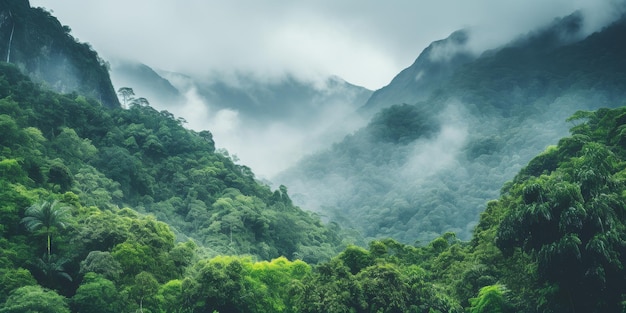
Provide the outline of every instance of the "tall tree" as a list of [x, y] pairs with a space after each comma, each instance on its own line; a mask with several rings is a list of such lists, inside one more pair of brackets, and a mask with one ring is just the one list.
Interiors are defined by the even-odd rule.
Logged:
[[31, 206], [26, 210], [25, 215], [26, 215], [21, 221], [29, 231], [34, 232], [41, 229], [47, 237], [47, 252], [48, 258], [50, 258], [51, 252], [51, 234], [56, 230], [65, 228], [70, 218], [69, 206], [63, 206], [56, 200], [51, 203], [47, 201], [36, 203]]
[[135, 94], [132, 88], [128, 87], [122, 87], [118, 89], [117, 93], [122, 97], [123, 105], [126, 107], [128, 103], [132, 101], [133, 97]]

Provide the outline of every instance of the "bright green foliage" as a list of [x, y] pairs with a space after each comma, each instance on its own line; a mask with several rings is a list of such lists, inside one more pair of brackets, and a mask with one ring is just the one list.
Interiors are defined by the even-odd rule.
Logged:
[[291, 302], [289, 295], [289, 289], [293, 281], [298, 281], [302, 279], [311, 272], [311, 267], [303, 261], [299, 260], [291, 262], [282, 256], [269, 262], [267, 261], [257, 262], [252, 265], [249, 273], [253, 288], [258, 289], [265, 294], [258, 297], [257, 310], [264, 312], [287, 312]]
[[139, 312], [143, 312], [144, 304], [148, 307], [156, 307], [157, 303], [155, 297], [157, 293], [159, 288], [159, 284], [152, 274], [143, 271], [135, 276], [134, 283], [130, 291], [131, 296], [137, 303], [139, 308]]
[[0, 306], [0, 313], [31, 313], [35, 312], [42, 313], [69, 313], [70, 311], [65, 298], [57, 294], [55, 291], [44, 289], [38, 286], [25, 286], [15, 290], [8, 298], [4, 305]]
[[183, 285], [182, 281], [177, 279], [178, 280], [172, 280], [160, 286], [158, 292], [157, 297], [159, 304], [160, 309], [165, 312], [184, 312], [184, 304]]
[[510, 312], [507, 310], [508, 304], [506, 303], [505, 294], [507, 291], [505, 287], [501, 285], [492, 285], [481, 288], [477, 298], [473, 298], [469, 300], [471, 305], [469, 312], [472, 313], [501, 313]]
[[594, 113], [578, 114], [574, 117], [582, 116], [589, 120], [573, 129], [574, 136], [562, 140], [556, 148], [546, 153], [556, 156], [559, 165], [538, 177], [520, 175], [517, 182], [511, 188], [511, 195], [506, 197], [509, 209], [499, 227], [496, 240], [498, 247], [508, 255], [513, 255], [518, 248], [532, 256], [538, 281], [546, 284], [537, 300], [539, 305], [556, 310], [582, 310], [588, 312], [618, 311], [620, 300], [626, 292], [621, 281], [625, 274], [623, 265], [626, 254], [624, 247], [626, 236], [624, 186], [623, 161], [626, 157], [625, 150], [620, 146], [613, 146], [616, 142], [614, 136], [624, 123], [624, 109], [600, 110]]
[[30, 272], [22, 268], [16, 269], [4, 269], [0, 270], [0, 303], [4, 302], [10, 293], [18, 288], [25, 286], [36, 285], [37, 283], [33, 277]]
[[94, 273], [87, 273], [84, 278], [82, 283], [77, 290], [75, 295], [71, 298], [71, 306], [73, 311], [78, 312], [110, 313], [114, 313], [122, 311], [123, 307], [122, 297], [115, 286], [113, 282], [101, 276]]
[[[312, 275], [306, 277], [299, 283], [293, 285], [291, 293], [293, 294], [295, 312], [318, 312], [322, 311], [337, 312], [428, 312], [429, 310], [443, 312], [461, 312], [461, 306], [443, 290], [435, 284], [427, 280], [427, 272], [418, 265], [428, 259], [424, 257], [424, 249], [407, 246], [392, 240], [371, 242], [369, 251], [355, 247], [349, 247], [337, 257], [326, 263], [318, 265]], [[427, 262], [422, 264], [428, 266]]]
[[[269, 187], [258, 182], [249, 168], [236, 164], [227, 155], [216, 152], [210, 131], [194, 132], [184, 128], [181, 121], [168, 112], [160, 112], [145, 104], [131, 105], [128, 110], [108, 110], [92, 100], [78, 95], [59, 95], [39, 88], [22, 76], [16, 68], [6, 64], [0, 66], [0, 80], [6, 88], [0, 92], [0, 105], [1, 125], [12, 139], [1, 144], [0, 170], [8, 178], [1, 180], [14, 184], [21, 184], [28, 189], [38, 187], [57, 193], [71, 191], [77, 195], [81, 206], [114, 210], [118, 207], [129, 206], [143, 213], [149, 213], [174, 227], [181, 238], [192, 238], [201, 245], [210, 247], [210, 255], [247, 253], [268, 259], [284, 256], [314, 262], [328, 259], [336, 253], [341, 241], [337, 234], [339, 228], [323, 225], [318, 216], [303, 211], [293, 205], [284, 186], [273, 192]], [[91, 240], [82, 252], [81, 259], [90, 251], [109, 251], [125, 236], [108, 237], [112, 242], [98, 242], [93, 229], [79, 228], [78, 233], [89, 233], [85, 238]], [[156, 237], [139, 240], [150, 246], [156, 242], [156, 250], [168, 250], [159, 241], [162, 231], [155, 229]], [[88, 224], [97, 229], [104, 228], [89, 220]], [[111, 225], [113, 230], [119, 230], [121, 226]], [[164, 274], [154, 273], [158, 278]]]
[[293, 312], [298, 305], [292, 300], [291, 291], [292, 285], [308, 276], [312, 267], [299, 260], [291, 262], [285, 258], [278, 258], [271, 261], [252, 262], [250, 258], [221, 256], [210, 260], [202, 260], [194, 266], [192, 279], [182, 283], [183, 293], [192, 306], [186, 308], [206, 311], [233, 312]]
[[195, 277], [195, 284], [190, 292], [190, 296], [193, 301], [195, 308], [205, 311], [243, 312], [248, 311], [262, 298], [257, 296], [260, 289], [256, 288], [252, 289], [249, 282], [245, 279], [249, 274], [250, 260], [235, 258], [237, 257], [218, 257], [208, 261], [201, 261], [195, 265], [194, 270], [197, 273]]

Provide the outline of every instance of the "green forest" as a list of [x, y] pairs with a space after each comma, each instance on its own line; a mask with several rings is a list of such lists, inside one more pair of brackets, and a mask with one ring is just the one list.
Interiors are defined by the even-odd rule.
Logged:
[[[257, 179], [251, 169], [238, 163], [226, 150], [216, 149], [211, 132], [185, 129], [185, 120], [151, 107], [147, 99], [135, 95], [130, 87], [118, 89], [124, 107], [105, 102], [101, 96], [112, 89], [109, 78], [101, 75], [106, 66], [92, 49], [68, 36], [69, 32], [46, 11], [23, 6], [26, 1], [14, 7], [2, 3], [0, 14], [23, 12], [14, 20], [30, 27], [48, 19], [49, 38], [64, 37], [64, 50], [88, 51], [85, 61], [76, 63], [78, 72], [93, 78], [73, 92], [59, 93], [39, 77], [39, 70], [29, 70], [30, 58], [0, 64], [0, 313], [197, 312], [349, 312], [484, 313], [507, 312], [626, 312], [626, 107], [578, 111], [569, 117], [570, 133], [530, 160], [487, 204], [471, 229], [467, 240], [455, 232], [436, 233], [430, 228], [428, 236], [415, 236], [411, 245], [406, 238], [363, 238], [363, 234], [294, 205], [286, 185], [274, 189]], [[441, 118], [451, 118], [456, 112], [407, 104], [391, 106], [377, 114], [365, 129], [345, 139], [356, 144], [343, 148], [346, 155], [361, 155], [352, 147], [376, 147], [373, 160], [395, 163], [389, 148], [436, 137], [442, 127]], [[497, 136], [472, 141], [466, 149], [479, 159], [498, 147]], [[405, 236], [422, 234], [406, 215], [390, 216], [405, 222]], [[381, 207], [377, 227], [390, 233], [395, 226]], [[428, 217], [428, 224], [445, 223], [445, 206]], [[402, 198], [388, 207], [403, 209]]]
[[[322, 312], [620, 312], [624, 309], [626, 245], [624, 181], [626, 177], [626, 108], [581, 111], [571, 117], [571, 134], [535, 158], [510, 182], [503, 187], [501, 198], [489, 202], [469, 242], [458, 239], [454, 233], [446, 233], [425, 245], [413, 246], [390, 239], [370, 241], [365, 247], [348, 244], [356, 239], [333, 224], [323, 224], [317, 216], [294, 207], [284, 186], [274, 191], [255, 181], [251, 171], [216, 151], [209, 132], [197, 133], [182, 128], [183, 121], [138, 101], [127, 110], [106, 108], [77, 94], [60, 95], [37, 87], [14, 66], [3, 63], [0, 76], [0, 119], [1, 137], [0, 258], [0, 312]], [[387, 132], [379, 134], [386, 140], [400, 140]]]

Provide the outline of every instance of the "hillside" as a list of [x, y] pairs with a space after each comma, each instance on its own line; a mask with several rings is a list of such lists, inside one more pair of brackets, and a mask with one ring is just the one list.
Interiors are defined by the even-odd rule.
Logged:
[[[500, 198], [489, 203], [474, 231], [471, 242], [460, 241], [453, 233], [446, 233], [425, 245], [411, 246], [389, 239], [370, 242], [367, 249], [351, 245], [328, 261], [312, 266], [300, 260], [291, 261], [283, 257], [260, 262], [245, 256], [216, 256], [208, 260], [202, 247], [192, 241], [180, 242], [167, 224], [127, 208], [118, 210], [112, 202], [114, 198], [125, 198], [119, 184], [94, 170], [90, 180], [101, 186], [91, 190], [76, 174], [73, 180], [67, 174], [77, 161], [98, 148], [67, 130], [51, 140], [36, 128], [19, 126], [29, 115], [16, 114], [17, 121], [1, 113], [2, 138], [0, 223], [0, 274], [0, 312], [44, 311], [49, 312], [118, 312], [123, 309], [168, 312], [218, 311], [223, 312], [412, 312], [568, 312], [581, 309], [587, 312], [619, 312], [623, 310], [625, 249], [624, 198], [626, 108], [578, 112], [569, 120], [575, 123], [570, 137], [564, 138], [533, 159], [503, 188]], [[271, 195], [283, 208], [275, 217], [282, 216], [281, 225], [297, 226], [297, 232], [280, 235], [312, 234], [311, 229], [303, 231], [308, 222], [289, 220], [293, 212], [282, 189]], [[14, 67], [2, 67], [2, 82], [13, 75], [23, 78]], [[4, 98], [0, 107], [5, 114], [9, 109], [20, 112], [16, 103]], [[48, 229], [36, 227], [46, 212], [54, 213]], [[68, 153], [63, 147], [81, 148], [70, 150], [76, 155], [50, 160], [48, 154]], [[43, 91], [41, 96], [71, 103], [71, 99]], [[21, 88], [13, 89], [14, 95], [28, 91], [28, 83], [21, 79]], [[429, 137], [435, 129], [426, 126], [417, 137]], [[406, 105], [402, 114], [421, 116]], [[229, 201], [222, 196], [219, 206], [223, 210]], [[42, 173], [35, 170], [39, 164], [50, 168]], [[387, 140], [397, 138], [384, 133], [381, 137]], [[65, 187], [74, 190], [60, 194]], [[233, 221], [226, 215], [221, 221]], [[240, 195], [233, 200], [246, 200]]]
[[445, 82], [449, 79], [458, 68], [476, 58], [467, 46], [471, 33], [465, 30], [461, 30], [451, 34], [448, 38], [431, 43], [418, 57], [413, 64], [396, 75], [388, 85], [374, 92], [364, 105], [360, 109], [361, 113], [371, 116], [382, 109], [394, 104], [412, 104], [426, 99]]
[[197, 131], [206, 129], [208, 124], [220, 148], [225, 148], [254, 170], [261, 177], [268, 179], [278, 172], [287, 168], [303, 156], [327, 147], [365, 124], [365, 119], [357, 111], [371, 95], [371, 91], [351, 84], [338, 77], [328, 77], [315, 82], [290, 76], [269, 79], [245, 73], [224, 77], [217, 75], [191, 75], [154, 69], [146, 65], [132, 62], [117, 61], [112, 68], [111, 76], [117, 86], [131, 87], [137, 95], [149, 99], [153, 107], [171, 112], [187, 122], [186, 126]]
[[[620, 39], [626, 32], [624, 19], [586, 38], [579, 38], [578, 30], [584, 22], [578, 14], [556, 21], [551, 25], [515, 40], [509, 45], [486, 53], [474, 60], [458, 67], [426, 98], [402, 99], [409, 104], [390, 103], [371, 120], [367, 126], [327, 150], [306, 158], [274, 180], [289, 186], [294, 200], [297, 204], [314, 210], [345, 226], [354, 228], [370, 239], [392, 237], [407, 243], [429, 241], [447, 231], [453, 231], [463, 239], [469, 239], [478, 214], [484, 210], [487, 201], [496, 197], [502, 185], [535, 155], [567, 133], [566, 118], [578, 110], [623, 105], [625, 99], [623, 74], [626, 70], [623, 58], [626, 48]], [[419, 92], [405, 85], [407, 73], [417, 70], [409, 68], [397, 76], [398, 86], [393, 83], [374, 93], [372, 98], [386, 90], [406, 89], [401, 95]], [[392, 134], [386, 138], [375, 134]]]
[[[80, 205], [108, 210], [128, 206], [144, 213], [149, 213], [170, 224], [181, 240], [192, 238], [215, 254], [229, 253], [258, 255], [262, 260], [280, 256], [297, 256], [311, 261], [332, 253], [339, 240], [336, 233], [321, 224], [318, 218], [293, 206], [284, 186], [275, 191], [257, 182], [249, 168], [236, 164], [229, 158], [215, 151], [213, 139], [209, 131], [195, 132], [186, 130], [180, 121], [167, 111], [158, 111], [146, 105], [134, 104], [127, 110], [107, 110], [93, 100], [74, 95], [63, 96], [42, 90], [21, 75], [15, 67], [3, 63], [0, 112], [3, 118], [3, 162], [8, 166], [3, 175], [9, 190], [20, 186], [26, 190], [41, 188], [47, 190], [45, 198], [68, 192], [75, 194]], [[294, 233], [291, 224], [308, 231]]]

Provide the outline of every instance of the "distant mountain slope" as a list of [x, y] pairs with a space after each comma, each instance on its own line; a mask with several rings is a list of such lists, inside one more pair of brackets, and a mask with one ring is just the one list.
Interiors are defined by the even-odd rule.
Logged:
[[40, 83], [58, 92], [65, 93], [76, 92], [96, 99], [106, 106], [111, 107], [119, 107], [119, 101], [108, 74], [108, 66], [88, 44], [79, 42], [70, 34], [71, 30], [68, 26], [64, 26], [53, 16], [48, 12], [40, 8], [31, 8], [28, 0], [0, 1], [0, 51], [1, 61], [8, 62], [16, 65], [35, 82]]
[[[622, 38], [626, 35], [625, 20], [621, 20], [600, 32], [576, 41], [577, 23], [585, 22], [575, 15], [556, 22], [548, 28], [530, 34], [505, 47], [486, 53], [477, 59], [457, 68], [427, 99], [407, 106], [394, 105], [379, 112], [369, 125], [326, 151], [309, 157], [279, 176], [276, 181], [290, 186], [295, 203], [316, 210], [345, 225], [354, 227], [369, 238], [392, 237], [408, 242], [429, 240], [446, 231], [455, 231], [463, 238], [469, 238], [478, 213], [484, 210], [485, 202], [496, 197], [501, 186], [535, 155], [567, 133], [568, 126], [565, 119], [577, 110], [623, 105], [626, 98], [626, 64], [623, 57], [626, 53]], [[387, 133], [400, 140], [384, 140], [375, 133]], [[405, 94], [411, 94], [402, 82], [397, 88]], [[412, 111], [419, 114], [405, 114]]]
[[188, 121], [187, 127], [198, 130], [209, 128], [218, 140], [221, 148], [226, 148], [261, 175], [266, 178], [296, 162], [301, 157], [327, 147], [365, 124], [365, 119], [356, 112], [371, 95], [371, 91], [351, 84], [338, 77], [332, 77], [316, 82], [303, 80], [288, 76], [281, 79], [267, 80], [241, 74], [234, 78], [217, 77], [205, 78], [194, 77], [184, 74], [152, 69], [145, 65], [128, 62], [116, 62], [112, 74], [115, 84], [133, 88], [137, 96], [146, 97], [155, 108], [167, 110]]
[[145, 64], [125, 61], [117, 61], [112, 63], [111, 70], [111, 79], [116, 85], [117, 89], [124, 87], [132, 87], [136, 95], [140, 95], [159, 103], [178, 103], [183, 101], [183, 96], [179, 90], [175, 87], [166, 79], [161, 76], [154, 70]]
[[412, 104], [418, 101], [424, 100], [443, 83], [448, 80], [454, 71], [475, 58], [466, 45], [470, 34], [466, 31], [462, 30], [451, 34], [448, 38], [431, 43], [419, 56], [412, 65], [400, 72], [387, 86], [375, 91], [359, 111], [371, 115], [384, 108], [394, 104]]

